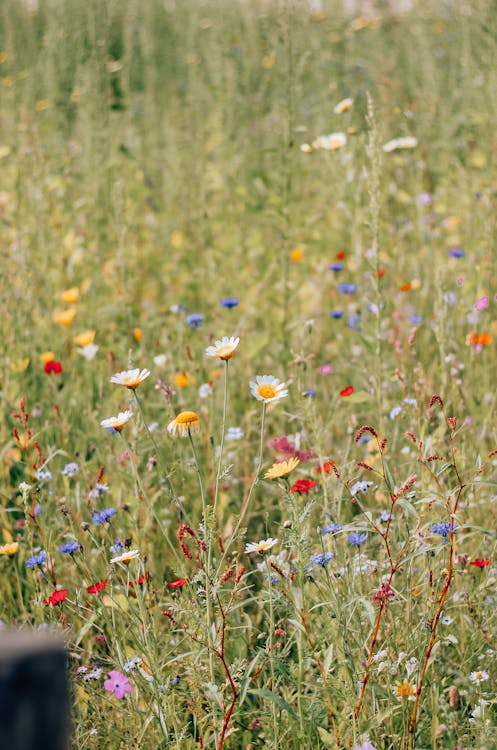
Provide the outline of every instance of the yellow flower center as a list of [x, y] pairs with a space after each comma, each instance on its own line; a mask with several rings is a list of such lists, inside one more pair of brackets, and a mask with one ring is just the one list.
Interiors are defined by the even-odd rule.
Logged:
[[176, 416], [175, 421], [177, 425], [182, 425], [189, 426], [198, 422], [199, 418], [195, 412], [191, 411], [184, 411]]
[[409, 697], [414, 695], [415, 690], [414, 686], [411, 685], [404, 681], [401, 685], [397, 686], [396, 690], [399, 697]]
[[277, 395], [277, 391], [274, 385], [268, 384], [263, 384], [258, 386], [258, 394], [264, 399], [268, 399], [273, 398]]
[[234, 352], [234, 350], [231, 345], [226, 345], [219, 347], [216, 351], [219, 358], [223, 360], [227, 360], [233, 356]]

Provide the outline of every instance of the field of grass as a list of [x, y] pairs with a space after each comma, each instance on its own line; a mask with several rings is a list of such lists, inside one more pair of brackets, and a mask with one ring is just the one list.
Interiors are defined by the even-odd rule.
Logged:
[[[3, 343], [1, 377], [0, 615], [3, 626], [53, 628], [66, 636], [74, 697], [73, 746], [79, 749], [354, 750], [490, 750], [497, 747], [497, 430], [495, 233], [497, 212], [497, 28], [494, 2], [415, 2], [410, 13], [396, 14], [379, 2], [375, 11], [346, 15], [339, 4], [324, 0], [320, 9], [295, 0], [5, 0], [0, 4], [0, 324]], [[139, 376], [113, 377], [138, 367]]]

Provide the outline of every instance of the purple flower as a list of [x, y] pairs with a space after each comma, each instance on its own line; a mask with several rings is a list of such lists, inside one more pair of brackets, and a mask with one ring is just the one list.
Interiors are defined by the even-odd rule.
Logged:
[[332, 319], [339, 319], [343, 317], [343, 312], [339, 310], [337, 310], [330, 312], [329, 315]]
[[347, 538], [349, 543], [358, 547], [360, 547], [367, 539], [367, 532], [355, 532], [348, 534]]
[[450, 257], [459, 258], [461, 258], [465, 256], [465, 252], [463, 248], [458, 247], [454, 247], [449, 249], [448, 253]]
[[306, 397], [315, 397], [317, 394], [317, 389], [313, 388], [311, 388], [303, 391], [303, 395]]
[[323, 568], [333, 559], [334, 555], [332, 552], [327, 552], [323, 553], [315, 554], [310, 556], [310, 561], [314, 564], [323, 567]]
[[68, 554], [72, 555], [76, 552], [80, 550], [81, 548], [79, 543], [75, 541], [70, 541], [65, 543], [60, 546], [60, 552], [63, 554]]
[[338, 285], [338, 289], [340, 293], [347, 295], [351, 295], [355, 293], [357, 288], [357, 285], [353, 283], [347, 282], [343, 282]]
[[333, 263], [328, 266], [329, 270], [333, 271], [334, 272], [339, 272], [343, 270], [344, 266], [342, 263]]
[[421, 324], [423, 321], [423, 316], [414, 314], [409, 317], [409, 321], [413, 324]]
[[431, 529], [432, 533], [440, 535], [444, 539], [446, 540], [450, 532], [453, 527], [449, 522], [441, 522], [437, 523], [433, 523]]
[[37, 554], [27, 559], [25, 562], [26, 567], [30, 568], [41, 567], [47, 560], [47, 556], [45, 551], [42, 551]]
[[337, 533], [343, 529], [342, 524], [333, 522], [326, 526], [321, 529], [321, 533], [324, 534], [333, 534]]
[[125, 693], [130, 694], [132, 693], [131, 685], [126, 675], [116, 670], [111, 670], [108, 675], [108, 679], [104, 683], [104, 687], [107, 692], [113, 693], [116, 698], [121, 699], [124, 697]]
[[77, 475], [79, 471], [79, 465], [75, 462], [70, 462], [65, 465], [64, 469], [61, 470], [61, 474], [66, 476], [71, 479]]
[[479, 312], [488, 307], [489, 303], [489, 297], [487, 296], [483, 296], [475, 303], [474, 307], [477, 312]]
[[334, 370], [333, 365], [329, 364], [325, 364], [320, 368], [319, 373], [324, 376], [325, 375], [331, 374]]
[[186, 316], [186, 321], [190, 328], [195, 329], [201, 327], [204, 320], [204, 316], [198, 313], [192, 313]]
[[223, 298], [220, 303], [220, 305], [229, 309], [236, 307], [238, 304], [238, 298], [236, 297], [229, 297], [227, 298]]
[[110, 521], [112, 517], [116, 514], [116, 510], [113, 508], [107, 508], [100, 511], [94, 511], [92, 516], [94, 523], [98, 526]]
[[353, 747], [353, 750], [376, 750], [376, 749], [370, 742], [366, 742], [362, 744], [363, 745]]

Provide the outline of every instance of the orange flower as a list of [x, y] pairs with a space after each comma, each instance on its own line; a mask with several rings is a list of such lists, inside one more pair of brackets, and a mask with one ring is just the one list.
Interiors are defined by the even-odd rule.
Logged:
[[83, 348], [93, 343], [96, 332], [95, 330], [87, 330], [77, 335], [74, 339], [74, 342], [79, 346]]
[[133, 333], [133, 338], [138, 342], [142, 340], [143, 334], [141, 328], [137, 327], [136, 326], [133, 330], [132, 335]]
[[403, 292], [407, 292], [411, 290], [412, 288], [412, 284], [411, 282], [407, 282], [405, 283], [399, 287], [399, 291]]
[[482, 347], [487, 346], [491, 343], [492, 339], [492, 337], [487, 333], [483, 333], [478, 335], [478, 344], [482, 346]]
[[79, 287], [72, 287], [67, 289], [61, 293], [61, 299], [67, 304], [75, 304], [78, 302], [79, 294]]
[[301, 261], [303, 257], [303, 253], [302, 251], [298, 246], [291, 251], [290, 258], [296, 263], [302, 262]]
[[60, 324], [64, 326], [70, 326], [77, 311], [73, 308], [67, 310], [54, 313], [53, 317], [53, 321]]
[[191, 382], [190, 376], [184, 371], [182, 371], [182, 372], [175, 375], [175, 380], [176, 384], [179, 388], [183, 388], [189, 385]]
[[416, 690], [416, 686], [408, 683], [405, 681], [395, 687], [397, 697], [402, 698], [414, 699], [415, 694]]

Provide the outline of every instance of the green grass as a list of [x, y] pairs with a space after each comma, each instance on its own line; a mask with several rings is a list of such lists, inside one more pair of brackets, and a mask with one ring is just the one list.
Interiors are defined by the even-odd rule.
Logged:
[[[5, 543], [19, 542], [15, 554], [0, 554], [2, 619], [5, 625], [54, 627], [66, 635], [74, 690], [74, 746], [78, 748], [189, 748], [297, 750], [373, 745], [376, 750], [496, 748], [495, 685], [496, 481], [495, 293], [496, 28], [493, 3], [453, 4], [417, 3], [409, 14], [395, 15], [379, 8], [374, 17], [348, 17], [332, 2], [316, 15], [303, 2], [97, 1], [40, 0], [39, 5], [4, 0], [0, 9], [0, 329], [4, 343], [0, 385], [2, 417], [0, 526]], [[263, 478], [280, 454], [268, 440], [284, 436], [312, 455], [284, 479]], [[266, 408], [249, 394], [249, 380], [267, 372], [288, 384], [289, 396]], [[104, 689], [105, 677], [134, 658], [142, 660], [127, 672], [132, 692], [120, 699]], [[165, 428], [185, 409], [199, 414], [200, 433], [175, 440]], [[224, 335], [241, 337], [229, 366], [205, 357], [205, 348]], [[135, 393], [108, 382], [113, 374], [135, 366], [153, 371]], [[331, 131], [348, 134], [344, 149], [306, 153], [300, 147]], [[106, 433], [99, 422], [130, 407], [135, 413], [120, 435]], [[80, 354], [74, 338], [93, 329], [98, 352], [90, 361]], [[116, 537], [141, 555], [126, 565], [114, 562]], [[245, 554], [245, 544], [273, 537], [279, 541], [267, 555]], [[386, 153], [381, 146], [404, 135], [417, 138], [416, 148]], [[92, 514], [110, 506], [117, 510], [110, 523], [95, 525]], [[41, 568], [28, 569], [24, 562], [42, 548], [49, 558]], [[44, 372], [43, 353], [62, 363], [62, 373]], [[290, 490], [298, 479], [318, 480], [306, 495]], [[58, 587], [69, 591], [62, 605], [43, 604]], [[79, 289], [78, 302], [65, 304], [60, 295], [72, 286]], [[54, 313], [75, 309], [69, 326], [54, 321]], [[205, 317], [200, 329], [190, 328], [185, 317], [194, 312]], [[229, 426], [242, 428], [242, 439], [221, 441]], [[335, 555], [324, 568], [309, 558], [325, 551]], [[70, 539], [83, 548], [71, 556], [58, 551]], [[396, 695], [401, 684], [419, 693], [418, 701]], [[456, 521], [444, 540], [431, 526]], [[79, 465], [74, 479], [60, 473], [69, 461]], [[350, 96], [352, 109], [337, 115], [335, 105]], [[357, 548], [347, 535], [366, 532], [368, 538]], [[87, 587], [107, 579], [105, 591], [89, 595]], [[343, 527], [334, 535], [320, 532], [333, 521]], [[232, 310], [219, 303], [232, 295], [240, 300]], [[34, 477], [38, 468], [52, 472], [50, 482]], [[341, 282], [357, 285], [352, 295], [339, 292]], [[95, 483], [107, 483], [111, 493], [95, 493]], [[328, 474], [315, 471], [326, 461], [335, 462]], [[490, 676], [480, 683], [469, 676], [479, 670]], [[356, 481], [373, 482], [362, 493]], [[490, 558], [482, 569], [469, 563]]]

